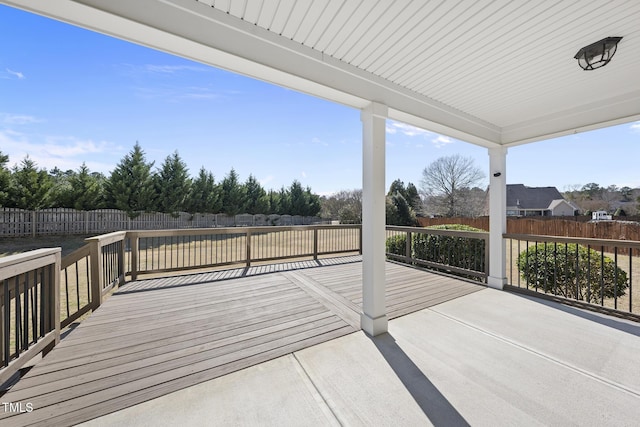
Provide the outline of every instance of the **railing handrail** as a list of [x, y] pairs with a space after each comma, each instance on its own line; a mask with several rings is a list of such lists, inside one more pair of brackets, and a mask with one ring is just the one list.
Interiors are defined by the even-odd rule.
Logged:
[[103, 246], [119, 241], [126, 239], [127, 231], [116, 231], [118, 232], [113, 232], [101, 235], [95, 236], [85, 239], [85, 241], [90, 242], [98, 242], [99, 246]]
[[529, 234], [523, 234], [505, 233], [502, 238], [519, 240], [524, 241], [528, 240], [533, 241], [580, 244], [585, 246], [589, 245], [594, 246], [615, 246], [627, 248], [640, 249], [640, 241], [629, 240], [607, 239], [585, 238], [558, 236], [537, 235]]
[[126, 232], [126, 237], [163, 237], [167, 236], [202, 235], [232, 234], [261, 233], [297, 230], [301, 231], [319, 229], [352, 229], [359, 228], [360, 224], [314, 224], [312, 225], [271, 226], [254, 226], [232, 227], [199, 228], [185, 229], [142, 230], [132, 230]]
[[437, 229], [421, 227], [401, 226], [397, 226], [387, 225], [386, 229], [391, 231], [412, 232], [416, 232], [424, 234], [429, 234], [458, 237], [474, 238], [478, 239], [479, 238], [486, 240], [490, 239], [489, 238], [489, 233], [484, 231], [449, 230], [441, 229]]
[[61, 248], [43, 248], [9, 256], [0, 258], [0, 281], [12, 277], [25, 273], [34, 269], [46, 266], [55, 262], [56, 254], [61, 252]]
[[80, 260], [80, 259], [84, 258], [90, 254], [90, 250], [91, 244], [86, 244], [61, 258], [61, 268], [64, 269]]
[[[212, 267], [218, 265], [245, 264], [248, 268], [253, 261], [271, 261], [279, 259], [313, 256], [315, 260], [318, 255], [324, 255], [332, 253], [342, 253], [346, 250], [319, 251], [317, 243], [318, 231], [331, 230], [361, 230], [361, 224], [313, 224], [309, 225], [263, 226], [228, 227], [203, 228], [191, 229], [138, 230], [126, 231], [126, 238], [130, 241], [131, 254], [130, 273], [133, 280], [137, 279], [138, 275], [154, 272], [178, 271]], [[245, 258], [222, 262], [165, 268], [155, 268], [151, 270], [140, 269], [139, 244], [139, 239], [158, 238], [167, 238], [193, 236], [219, 236], [228, 235], [244, 238]], [[290, 255], [268, 257], [262, 256], [255, 256], [256, 251], [252, 251], [252, 242], [259, 234], [279, 233], [287, 231], [306, 232], [313, 232], [313, 243], [308, 252]], [[361, 251], [361, 237], [357, 247], [354, 251]]]

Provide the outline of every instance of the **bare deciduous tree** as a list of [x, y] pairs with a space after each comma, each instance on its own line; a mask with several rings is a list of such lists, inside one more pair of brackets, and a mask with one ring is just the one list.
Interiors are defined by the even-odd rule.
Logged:
[[356, 189], [354, 190], [343, 190], [328, 197], [324, 195], [320, 200], [321, 208], [321, 216], [327, 218], [338, 219], [343, 223], [361, 223], [362, 219], [362, 189]]
[[431, 210], [449, 217], [458, 216], [469, 212], [466, 198], [471, 188], [478, 186], [485, 176], [481, 169], [475, 166], [472, 158], [459, 155], [440, 157], [423, 170], [421, 184], [421, 191], [427, 201], [436, 202]]

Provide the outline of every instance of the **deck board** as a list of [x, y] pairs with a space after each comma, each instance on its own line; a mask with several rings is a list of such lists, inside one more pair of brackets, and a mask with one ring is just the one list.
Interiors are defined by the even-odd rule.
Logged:
[[[0, 413], [1, 425], [71, 425], [158, 397], [177, 390], [357, 331], [362, 301], [362, 268], [358, 257], [344, 259], [282, 264], [135, 281], [124, 286], [69, 335], [45, 358], [41, 361], [3, 397], [3, 401], [33, 403], [34, 412], [21, 414]], [[479, 285], [393, 263], [386, 263], [388, 316], [394, 318], [482, 289]]]

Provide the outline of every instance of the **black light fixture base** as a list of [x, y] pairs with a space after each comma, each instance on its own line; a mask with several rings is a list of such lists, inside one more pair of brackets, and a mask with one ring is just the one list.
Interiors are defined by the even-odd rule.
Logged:
[[578, 52], [574, 57], [578, 62], [580, 66], [583, 70], [593, 70], [604, 66], [608, 64], [616, 52], [618, 43], [624, 37], [607, 37], [603, 39], [582, 48]]

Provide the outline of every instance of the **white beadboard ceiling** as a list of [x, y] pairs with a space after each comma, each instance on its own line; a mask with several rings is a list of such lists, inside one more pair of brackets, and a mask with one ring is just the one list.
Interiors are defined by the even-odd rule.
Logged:
[[[389, 106], [389, 117], [488, 147], [500, 145], [509, 146], [640, 119], [640, 0], [134, 0], [17, 0], [2, 2], [71, 23], [358, 108], [376, 100]], [[584, 72], [573, 57], [580, 48], [608, 36], [623, 36], [614, 59], [605, 68]]]

